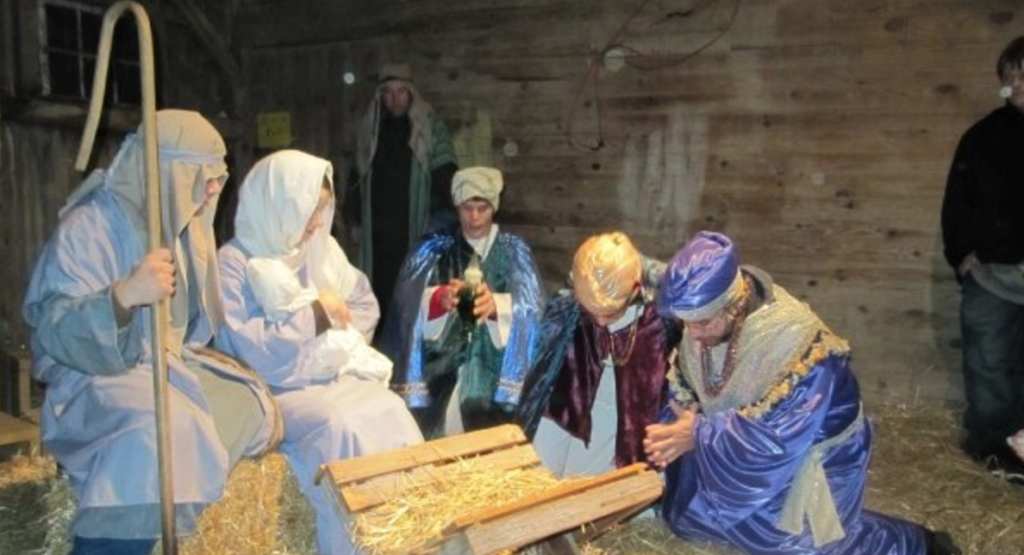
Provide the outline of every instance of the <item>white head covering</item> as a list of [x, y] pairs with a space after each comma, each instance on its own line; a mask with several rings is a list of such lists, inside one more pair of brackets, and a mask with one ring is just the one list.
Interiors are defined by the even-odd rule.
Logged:
[[[213, 125], [196, 112], [177, 110], [162, 110], [157, 113], [157, 124], [163, 241], [172, 252], [178, 268], [176, 292], [169, 301], [171, 318], [165, 347], [172, 352], [179, 353], [190, 321], [190, 306], [202, 305], [205, 316], [210, 319], [211, 331], [224, 320], [219, 293], [219, 279], [213, 223], [216, 207], [215, 199], [204, 208], [207, 180], [218, 179], [222, 184], [227, 180], [226, 149], [224, 141]], [[110, 190], [129, 219], [137, 235], [145, 240], [147, 235], [145, 196], [144, 147], [139, 132], [127, 136], [109, 169], [95, 171], [70, 198], [67, 204], [71, 205], [90, 189], [100, 185]], [[194, 337], [201, 343], [205, 338]]]
[[267, 156], [256, 163], [245, 178], [240, 191], [235, 223], [235, 236], [253, 259], [272, 259], [282, 261], [295, 272], [305, 266], [309, 278], [316, 289], [333, 289], [343, 300], [350, 294], [356, 284], [356, 274], [336, 240], [330, 234], [330, 225], [333, 220], [334, 204], [329, 205], [322, 216], [323, 224], [305, 244], [301, 241], [307, 224], [316, 209], [324, 179], [332, 183], [333, 168], [329, 161], [297, 150], [282, 150]]
[[487, 167], [470, 167], [457, 171], [453, 178], [452, 187], [452, 195], [453, 203], [456, 207], [468, 200], [475, 198], [480, 198], [489, 202], [497, 213], [499, 206], [499, 200], [503, 185], [502, 175], [499, 170]]

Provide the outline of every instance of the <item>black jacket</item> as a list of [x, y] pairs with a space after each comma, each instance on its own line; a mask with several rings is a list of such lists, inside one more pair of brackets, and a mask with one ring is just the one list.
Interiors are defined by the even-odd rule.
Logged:
[[1019, 263], [1024, 260], [1024, 112], [1008, 103], [989, 114], [971, 127], [961, 138], [950, 169], [943, 202], [941, 222], [946, 260], [956, 270], [965, 257], [974, 252], [981, 263]]

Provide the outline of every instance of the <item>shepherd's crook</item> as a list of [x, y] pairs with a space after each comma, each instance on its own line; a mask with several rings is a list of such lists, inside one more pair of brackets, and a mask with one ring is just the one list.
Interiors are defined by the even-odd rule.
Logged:
[[[154, 72], [152, 36], [148, 15], [140, 4], [130, 1], [122, 1], [114, 4], [107, 10], [104, 18], [88, 116], [75, 168], [79, 171], [84, 171], [90, 158], [104, 98], [114, 27], [123, 12], [130, 10], [136, 18], [141, 62], [142, 108], [148, 237], [148, 249], [153, 250], [162, 246], [159, 169], [156, 121]], [[161, 300], [150, 311], [152, 336], [151, 341], [159, 473], [160, 480], [163, 554], [175, 555], [177, 551], [170, 438], [169, 433], [167, 362], [163, 341], [169, 315], [167, 300]]]

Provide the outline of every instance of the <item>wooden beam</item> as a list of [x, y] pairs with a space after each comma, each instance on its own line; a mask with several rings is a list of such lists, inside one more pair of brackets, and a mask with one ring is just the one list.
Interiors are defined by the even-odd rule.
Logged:
[[[230, 35], [211, 23], [204, 11], [191, 0], [173, 0], [192, 28], [197, 39], [216, 64], [223, 70], [232, 93], [232, 98], [235, 100], [244, 87], [242, 68], [230, 50]], [[223, 40], [222, 36], [227, 36], [229, 41]], [[233, 19], [233, 14], [226, 19]]]
[[[81, 129], [84, 125], [88, 107], [81, 103], [60, 102], [42, 98], [33, 98], [2, 96], [0, 100], [0, 110], [3, 114], [4, 121], [39, 124]], [[135, 130], [141, 121], [141, 117], [137, 108], [114, 107], [104, 111], [100, 126], [103, 130], [125, 133]]]

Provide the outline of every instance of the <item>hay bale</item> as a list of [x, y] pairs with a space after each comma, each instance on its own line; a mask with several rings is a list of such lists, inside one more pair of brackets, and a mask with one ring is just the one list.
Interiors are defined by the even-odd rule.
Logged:
[[[301, 493], [283, 455], [275, 453], [256, 460], [242, 461], [232, 473], [224, 497], [205, 511], [200, 520], [198, 533], [180, 541], [181, 555], [210, 555], [262, 553], [285, 555], [315, 555], [315, 517], [312, 509]], [[76, 506], [68, 480], [59, 474], [51, 457], [16, 457], [0, 466], [0, 555], [64, 555], [70, 548], [67, 531]]]
[[205, 511], [200, 520], [198, 534], [182, 540], [181, 546], [182, 555], [206, 555], [274, 553], [280, 555], [316, 555], [315, 515], [312, 508], [302, 494], [284, 456], [274, 452], [257, 460], [242, 461], [233, 471], [223, 498]]
[[0, 555], [25, 555], [42, 553], [41, 548], [44, 544], [47, 533], [46, 507], [41, 501], [50, 489], [56, 475], [56, 466], [51, 458], [32, 453], [27, 454], [17, 453], [10, 459], [0, 464]]

